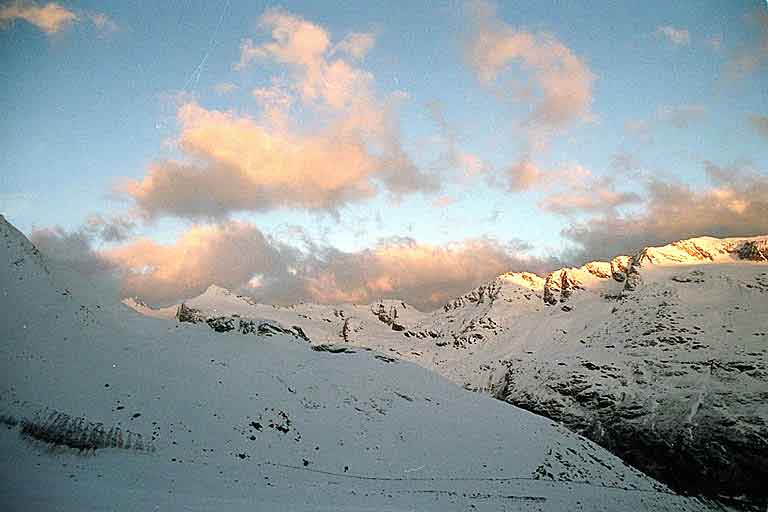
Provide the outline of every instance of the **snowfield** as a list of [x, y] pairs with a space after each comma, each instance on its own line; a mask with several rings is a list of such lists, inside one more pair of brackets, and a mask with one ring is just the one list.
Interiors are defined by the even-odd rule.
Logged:
[[[597, 442], [630, 463], [679, 490], [750, 503], [763, 510], [768, 498], [763, 482], [768, 481], [768, 236], [725, 239], [703, 237], [645, 249], [632, 257], [618, 256], [609, 262], [593, 262], [579, 268], [565, 268], [543, 277], [528, 273], [508, 273], [429, 314], [392, 299], [371, 305], [262, 305], [215, 286], [184, 304], [185, 322], [207, 323], [216, 330], [237, 332], [241, 322], [269, 323], [298, 337], [296, 327], [316, 345], [362, 346], [425, 367], [468, 389], [480, 391], [555, 420]], [[179, 307], [143, 312], [173, 320]]]
[[0, 287], [3, 317], [0, 326], [0, 498], [6, 510], [472, 510], [705, 510], [705, 501], [680, 497], [603, 449], [547, 419], [469, 391], [411, 363], [363, 349], [340, 351], [326, 345], [315, 351], [299, 336], [273, 331], [250, 335], [220, 334], [200, 326], [145, 317], [123, 305], [95, 301], [92, 291], [78, 289], [49, 270], [43, 257], [18, 231], [0, 217]]

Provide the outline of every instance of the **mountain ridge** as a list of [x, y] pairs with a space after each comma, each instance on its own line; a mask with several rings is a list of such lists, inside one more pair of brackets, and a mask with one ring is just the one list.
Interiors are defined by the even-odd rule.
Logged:
[[[764, 504], [767, 496], [759, 482], [768, 476], [768, 345], [768, 297], [768, 236], [724, 238], [700, 237], [642, 249], [634, 255], [555, 270], [545, 278], [529, 273], [505, 273], [428, 314], [389, 301], [365, 305], [332, 305], [302, 304], [284, 307], [249, 304], [236, 311], [239, 316], [258, 315], [284, 324], [300, 326], [314, 344], [348, 344], [366, 347], [417, 363], [471, 389], [481, 391], [560, 422], [590, 438], [681, 491], [738, 497], [743, 495]], [[188, 305], [211, 307], [191, 299]]]

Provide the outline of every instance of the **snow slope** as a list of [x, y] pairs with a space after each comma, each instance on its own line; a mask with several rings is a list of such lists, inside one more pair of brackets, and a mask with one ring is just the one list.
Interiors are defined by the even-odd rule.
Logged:
[[185, 304], [200, 311], [201, 316], [235, 314], [248, 318], [270, 319], [286, 326], [299, 326], [315, 344], [343, 343], [363, 346], [417, 363], [471, 389], [481, 391], [556, 420], [598, 442], [631, 463], [681, 490], [764, 503], [768, 496], [762, 483], [768, 478], [768, 250], [768, 237], [721, 239], [703, 237], [645, 249], [634, 256], [618, 256], [609, 262], [593, 262], [578, 268], [561, 269], [543, 278], [531, 273], [508, 273], [445, 305], [442, 309], [426, 315], [397, 300], [367, 306], [299, 304], [287, 307], [259, 305], [215, 287]]
[[220, 334], [202, 326], [143, 317], [123, 305], [88, 302], [73, 288], [64, 289], [32, 245], [0, 216], [0, 495], [5, 510], [359, 510], [704, 510], [703, 501], [679, 497], [599, 447], [544, 418], [463, 389], [415, 365], [363, 350], [340, 352], [313, 349], [297, 336]]

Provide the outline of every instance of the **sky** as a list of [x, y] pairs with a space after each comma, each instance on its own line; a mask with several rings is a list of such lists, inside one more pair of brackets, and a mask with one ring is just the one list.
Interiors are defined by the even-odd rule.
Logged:
[[638, 2], [468, 1], [428, 2], [296, 2], [222, 1], [156, 2], [100, 1], [44, 2], [0, 0], [0, 211], [52, 257], [93, 277], [110, 275], [120, 292], [159, 306], [190, 298], [215, 283], [270, 302], [367, 302], [400, 297], [428, 310], [506, 271], [545, 271], [695, 236], [736, 236], [768, 233], [768, 7], [764, 1]]

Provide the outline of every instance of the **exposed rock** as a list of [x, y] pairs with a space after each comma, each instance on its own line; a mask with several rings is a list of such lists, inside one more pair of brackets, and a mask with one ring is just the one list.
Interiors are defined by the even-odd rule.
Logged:
[[179, 322], [197, 323], [202, 323], [206, 321], [205, 317], [199, 310], [192, 308], [188, 307], [185, 303], [181, 303], [178, 308], [176, 315], [176, 317]]
[[739, 248], [738, 253], [739, 258], [754, 261], [768, 261], [768, 240], [759, 240], [757, 241], [750, 241], [746, 242]]
[[627, 273], [631, 263], [631, 257], [622, 255], [621, 256], [617, 256], [611, 259], [610, 264], [611, 277], [618, 282], [624, 282]]
[[210, 327], [217, 332], [228, 332], [236, 329], [235, 318], [230, 316], [219, 316], [217, 317], [211, 317], [205, 320]]

